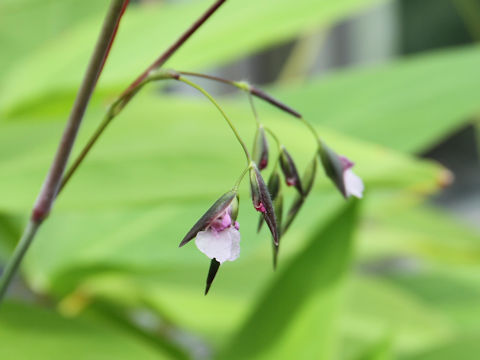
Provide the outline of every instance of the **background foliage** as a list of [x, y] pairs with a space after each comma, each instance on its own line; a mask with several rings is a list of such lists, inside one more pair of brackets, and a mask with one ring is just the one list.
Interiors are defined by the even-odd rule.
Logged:
[[[480, 108], [479, 47], [470, 45], [399, 59], [381, 66], [340, 70], [322, 79], [313, 77], [304, 82], [271, 84], [268, 90], [304, 114], [332, 146], [356, 161], [356, 170], [367, 183], [365, 200], [345, 202], [321, 173], [311, 196], [296, 223], [283, 240], [279, 270], [272, 272], [268, 234], [255, 234], [257, 216], [251, 208], [246, 184], [241, 190], [242, 257], [222, 268], [208, 297], [202, 296], [208, 260], [193, 247], [176, 248], [188, 227], [220, 194], [229, 189], [243, 165], [242, 154], [213, 107], [201, 100], [150, 86], [135, 99], [109, 129], [59, 201], [23, 264], [22, 276], [8, 304], [0, 308], [0, 357], [7, 359], [96, 359], [184, 359], [188, 358], [253, 359], [475, 359], [479, 351], [480, 233], [430, 204], [429, 197], [448, 184], [451, 174], [442, 165], [416, 156], [470, 120]], [[1, 0], [0, 5], [0, 195], [0, 259], [5, 259], [15, 244], [52, 157], [108, 2], [69, 0]], [[203, 71], [226, 64], [334, 24], [382, 2], [370, 0], [231, 0], [166, 64], [177, 69]], [[128, 11], [77, 142], [82, 145], [114, 96], [203, 10], [210, 1], [134, 4]], [[315, 145], [299, 122], [266, 105], [259, 104], [260, 117], [282, 137], [302, 170], [310, 159]], [[251, 138], [255, 128], [246, 100], [242, 95], [218, 98], [244, 135]]]

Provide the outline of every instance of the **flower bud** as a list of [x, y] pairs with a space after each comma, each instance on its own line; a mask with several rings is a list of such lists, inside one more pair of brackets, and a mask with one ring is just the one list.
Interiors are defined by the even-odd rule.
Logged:
[[[276, 199], [278, 194], [279, 194], [281, 184], [280, 177], [280, 176], [276, 170], [271, 173], [271, 174], [269, 178], [267, 187], [270, 194], [271, 199], [274, 203], [274, 207], [276, 212], [275, 203], [275, 199]], [[260, 216], [257, 228], [257, 232], [260, 232], [264, 222], [264, 220], [263, 216]], [[277, 225], [280, 226], [280, 224], [277, 218]]]
[[335, 184], [345, 198], [352, 196], [359, 198], [361, 198], [363, 194], [364, 186], [363, 182], [352, 170], [354, 163], [347, 158], [339, 155], [327, 146], [324, 143], [319, 150], [319, 155], [326, 174]]
[[258, 127], [255, 137], [254, 148], [252, 156], [255, 163], [256, 163], [259, 170], [262, 170], [266, 168], [268, 164], [269, 149], [265, 131], [262, 125]]
[[276, 220], [272, 202], [270, 194], [264, 181], [258, 169], [254, 163], [250, 170], [250, 178], [252, 201], [255, 209], [263, 214], [265, 221], [267, 224], [273, 237], [275, 244], [278, 244], [278, 233]]
[[280, 157], [280, 163], [282, 171], [284, 175], [287, 186], [295, 186], [299, 193], [303, 194], [302, 186], [300, 178], [296, 167], [294, 162], [292, 158], [286, 149], [282, 146]]
[[[198, 232], [204, 230], [214, 222], [232, 203], [236, 199], [237, 193], [235, 190], [231, 190], [220, 197], [207, 211], [195, 224], [185, 236], [179, 246], [182, 247], [196, 236]], [[238, 212], [238, 205], [237, 207], [237, 214]]]
[[314, 182], [316, 174], [317, 164], [317, 160], [315, 155], [314, 157], [305, 170], [304, 174], [302, 178], [302, 183], [304, 187], [304, 191], [303, 195], [297, 195], [292, 204], [287, 214], [287, 217], [283, 225], [282, 230], [282, 234], [286, 232], [296, 217], [304, 203], [307, 196], [310, 192], [313, 187]]

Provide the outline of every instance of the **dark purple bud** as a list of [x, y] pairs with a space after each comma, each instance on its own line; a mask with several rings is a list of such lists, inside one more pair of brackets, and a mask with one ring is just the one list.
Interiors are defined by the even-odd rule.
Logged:
[[253, 205], [257, 211], [261, 211], [273, 237], [275, 244], [278, 244], [278, 232], [276, 220], [273, 206], [269, 191], [257, 167], [253, 164], [250, 170], [250, 179], [252, 199]]
[[257, 130], [255, 137], [254, 148], [252, 156], [255, 163], [256, 163], [259, 170], [262, 170], [266, 168], [268, 164], [268, 160], [269, 150], [268, 144], [264, 128], [261, 125]]
[[280, 163], [282, 171], [284, 175], [287, 186], [293, 186], [297, 189], [300, 194], [303, 194], [302, 186], [300, 178], [296, 167], [294, 162], [292, 158], [286, 149], [282, 146], [280, 157]]
[[205, 295], [207, 295], [212, 284], [214, 280], [220, 266], [220, 264], [216, 259], [212, 259], [210, 265], [209, 271], [207, 277], [205, 293]]
[[[276, 170], [271, 173], [271, 174], [269, 178], [267, 187], [270, 194], [271, 200], [274, 202], [280, 190], [281, 182], [280, 176]], [[257, 230], [259, 233], [263, 225], [264, 220], [263, 216], [260, 216], [258, 225]], [[275, 208], [275, 203], [274, 206]]]
[[286, 232], [296, 217], [304, 203], [307, 196], [310, 192], [312, 190], [316, 174], [317, 164], [317, 160], [315, 155], [314, 157], [305, 170], [304, 174], [302, 178], [302, 183], [304, 186], [304, 195], [297, 195], [292, 204], [287, 214], [287, 217], [283, 225], [282, 230], [282, 235]]
[[237, 191], [231, 190], [220, 197], [207, 211], [195, 224], [185, 236], [179, 246], [182, 247], [196, 236], [198, 232], [204, 230], [214, 222], [232, 203], [237, 195]]

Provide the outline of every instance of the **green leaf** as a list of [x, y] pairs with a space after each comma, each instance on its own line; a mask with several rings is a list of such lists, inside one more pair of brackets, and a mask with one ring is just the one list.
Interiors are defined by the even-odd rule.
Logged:
[[[296, 35], [314, 27], [326, 27], [370, 5], [378, 3], [383, 0], [300, 0], [293, 2], [289, 0], [245, 0], [226, 2], [194, 37], [183, 46], [166, 66], [189, 70], [221, 65], [246, 56], [260, 50], [291, 39]], [[17, 65], [0, 85], [0, 108], [4, 113], [25, 106], [34, 106], [41, 99], [51, 102], [48, 95], [69, 93], [70, 103], [73, 99], [74, 90], [78, 87], [101, 24], [102, 15], [98, 10], [98, 17], [69, 30], [34, 54], [29, 54], [24, 60], [16, 60]], [[212, 3], [208, 0], [184, 3], [150, 4], [135, 7], [131, 4], [121, 24], [116, 42], [99, 84], [102, 89], [109, 89], [123, 87], [158, 57]]]
[[353, 277], [348, 284], [345, 304], [340, 316], [340, 326], [344, 344], [341, 348], [344, 358], [354, 358], [362, 354], [371, 343], [387, 336], [391, 337], [395, 353], [402, 354], [414, 353], [442, 343], [450, 339], [453, 333], [453, 329], [450, 322], [444, 317], [439, 309], [420, 299], [413, 293], [392, 283], [378, 274], [361, 274]]
[[0, 313], [0, 359], [45, 359], [52, 360], [69, 358], [73, 360], [88, 359], [94, 360], [115, 359], [130, 359], [134, 358], [149, 359], [172, 359], [172, 357], [145, 343], [125, 331], [98, 320], [84, 318], [76, 319], [66, 319], [51, 311], [24, 305], [12, 303], [3, 304]]
[[[60, 197], [54, 210], [107, 209], [178, 203], [201, 199], [211, 202], [225, 189], [231, 188], [244, 166], [243, 152], [216, 111], [203, 101], [193, 101], [183, 98], [160, 98], [147, 94], [141, 94], [111, 125]], [[30, 121], [1, 124], [0, 135], [0, 173], [9, 175], [0, 177], [0, 210], [27, 213], [36, 196], [50, 163], [64, 125], [64, 119], [53, 117], [51, 121], [35, 122], [35, 117]], [[357, 141], [318, 128], [330, 144], [347, 156], [353, 154], [352, 160], [356, 162], [356, 172], [365, 180], [367, 191], [380, 191], [388, 189], [400, 189], [419, 194], [427, 194], [436, 190], [445, 172], [431, 162], [417, 160], [381, 147]], [[309, 142], [309, 134], [300, 123], [288, 117], [279, 116], [276, 110], [263, 113], [262, 120], [273, 128], [281, 139], [285, 140], [300, 168], [304, 168], [310, 159], [315, 147], [314, 141]], [[240, 120], [249, 118], [249, 109], [225, 105], [224, 110], [230, 115], [244, 137], [252, 137], [254, 129], [250, 122]], [[87, 122], [78, 140], [76, 152], [85, 142], [102, 111], [97, 107], [93, 107], [90, 113], [95, 121]], [[334, 187], [323, 176], [319, 176], [316, 187], [333, 193]]]
[[480, 78], [476, 76], [480, 57], [480, 46], [472, 46], [413, 57], [375, 68], [346, 71], [291, 88], [287, 88], [277, 94], [280, 99], [288, 100], [288, 104], [301, 112], [308, 120], [347, 134], [403, 151], [418, 152], [426, 149], [468, 121], [470, 117], [480, 110], [480, 105], [476, 94], [480, 92]]
[[11, 68], [18, 64], [19, 59], [26, 58], [32, 53], [39, 51], [49, 41], [60, 38], [67, 29], [77, 26], [81, 22], [95, 14], [106, 12], [108, 6], [107, 2], [92, 0], [1, 0], [0, 5], [0, 46], [2, 53], [9, 55], [0, 57], [0, 79], [3, 79]]
[[[245, 323], [224, 350], [219, 358], [230, 359], [264, 358], [289, 359], [293, 357], [319, 359], [330, 358], [332, 334], [332, 326], [339, 288], [351, 258], [352, 233], [356, 223], [357, 213], [357, 202], [351, 202], [322, 229], [313, 234], [306, 247], [285, 266], [262, 295]], [[319, 334], [313, 344], [310, 337], [305, 335], [313, 333]]]
[[356, 358], [356, 360], [389, 360], [393, 359], [392, 354], [392, 348], [391, 339], [387, 337], [387, 338], [381, 340], [369, 347], [363, 354]]
[[459, 339], [445, 343], [439, 346], [417, 354], [408, 356], [401, 357], [400, 360], [449, 360], [453, 359], [470, 360], [477, 360], [480, 349], [479, 337], [468, 337], [470, 338]]
[[[423, 205], [414, 206], [397, 204], [396, 208], [385, 209], [379, 208], [368, 211], [368, 231], [362, 232], [359, 241], [359, 252], [363, 259], [379, 259], [393, 253], [400, 257], [413, 257], [437, 263], [449, 265], [474, 265], [480, 263], [480, 232], [476, 229], [470, 227], [438, 209]], [[391, 200], [398, 203], [397, 199]], [[408, 224], [407, 229], [404, 224]]]

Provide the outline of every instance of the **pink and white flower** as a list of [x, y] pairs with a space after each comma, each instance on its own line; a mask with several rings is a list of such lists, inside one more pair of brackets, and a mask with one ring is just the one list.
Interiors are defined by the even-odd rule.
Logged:
[[211, 259], [216, 259], [220, 264], [226, 261], [234, 261], [240, 256], [240, 235], [238, 222], [232, 220], [231, 215], [231, 205], [225, 211], [212, 221], [206, 229], [197, 233], [195, 243], [198, 249]]
[[327, 146], [323, 144], [319, 152], [322, 163], [327, 176], [331, 179], [346, 199], [352, 196], [359, 198], [363, 198], [364, 185], [362, 179], [353, 172], [354, 163], [344, 156], [339, 155]]

